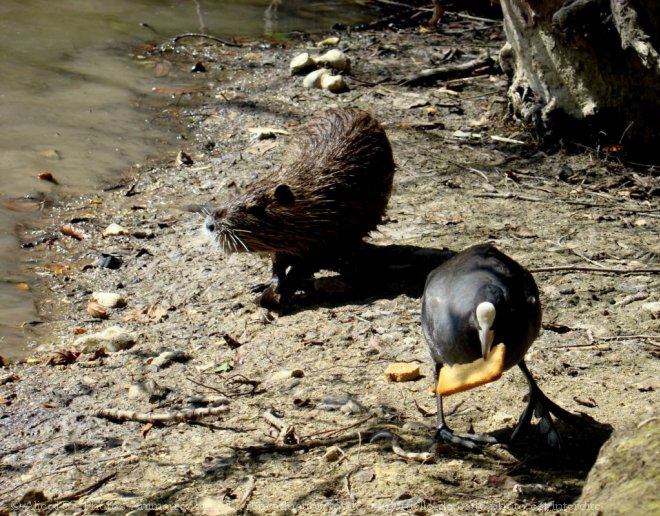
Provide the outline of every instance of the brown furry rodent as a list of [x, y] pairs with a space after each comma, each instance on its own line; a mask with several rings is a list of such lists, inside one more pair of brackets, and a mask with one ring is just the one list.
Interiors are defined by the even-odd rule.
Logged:
[[255, 252], [271, 254], [273, 267], [272, 280], [256, 289], [262, 291], [261, 304], [265, 306], [278, 306], [289, 301], [298, 283], [315, 272], [326, 259], [339, 256], [358, 246], [364, 237], [381, 223], [391, 191], [394, 168], [391, 146], [383, 129], [367, 112], [354, 108], [340, 108], [324, 111], [300, 128], [286, 152], [282, 167], [269, 175], [258, 179], [222, 205], [209, 211], [205, 223], [205, 228], [211, 240], [217, 243], [223, 252]]

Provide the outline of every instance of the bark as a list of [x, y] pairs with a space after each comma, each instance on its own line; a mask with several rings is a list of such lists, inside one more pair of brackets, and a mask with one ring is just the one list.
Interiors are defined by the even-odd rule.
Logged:
[[534, 127], [546, 141], [580, 141], [593, 145], [622, 144], [627, 151], [648, 156], [660, 143], [658, 124], [660, 117], [660, 57], [658, 53], [660, 34], [660, 2], [652, 0], [501, 0], [507, 43], [501, 51], [500, 59], [502, 67], [512, 78], [508, 94], [511, 112], [517, 117]]
[[631, 515], [643, 515], [658, 514], [660, 510], [660, 496], [657, 489], [660, 472], [659, 460], [660, 450], [660, 418], [654, 417], [642, 422], [635, 427], [619, 431], [613, 435], [601, 450], [594, 466], [589, 474], [581, 496], [575, 507], [583, 514]]

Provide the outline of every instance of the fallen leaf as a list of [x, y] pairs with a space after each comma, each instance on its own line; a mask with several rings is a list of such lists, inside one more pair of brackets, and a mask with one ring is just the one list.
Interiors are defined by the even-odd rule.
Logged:
[[109, 315], [106, 309], [99, 303], [95, 301], [91, 301], [88, 305], [86, 310], [88, 314], [95, 318], [100, 319], [108, 319]]
[[72, 224], [66, 224], [61, 226], [59, 230], [63, 234], [71, 237], [79, 241], [84, 239], [85, 235], [84, 230]]
[[573, 398], [575, 402], [586, 407], [593, 408], [597, 407], [598, 406], [595, 400], [591, 397], [586, 399], [580, 398], [576, 396]]
[[58, 276], [62, 275], [66, 269], [68, 268], [63, 265], [60, 265], [56, 263], [50, 263], [46, 265], [45, 269], [51, 272], [56, 276]]
[[61, 350], [51, 353], [47, 358], [47, 360], [44, 365], [48, 366], [65, 365], [70, 364], [75, 362], [80, 354], [80, 351], [66, 350]]
[[142, 427], [141, 432], [142, 437], [145, 438], [149, 431], [154, 427], [154, 423], [150, 422], [148, 422]]
[[519, 238], [535, 238], [537, 235], [524, 225], [522, 225], [515, 228], [514, 227], [513, 235]]
[[56, 184], [56, 185], [60, 183], [56, 180], [51, 172], [42, 172], [37, 175], [38, 179]]
[[30, 290], [30, 286], [26, 283], [20, 283], [16, 284], [16, 286], [17, 289], [26, 291]]
[[45, 402], [41, 405], [45, 408], [59, 408], [60, 406], [60, 404], [56, 402]]
[[228, 334], [223, 334], [223, 338], [229, 347], [231, 349], [235, 349], [241, 346], [243, 344], [232, 337]]
[[155, 305], [146, 305], [126, 312], [123, 318], [126, 322], [131, 320], [146, 323], [160, 320], [167, 317], [168, 309], [160, 305], [153, 304]]
[[168, 60], [163, 60], [156, 63], [154, 70], [154, 76], [159, 78], [167, 76], [171, 70], [172, 65]]
[[[435, 416], [437, 412], [434, 412], [428, 411], [419, 405], [416, 400], [413, 400], [416, 408], [419, 413], [424, 417], [428, 417]], [[434, 395], [435, 394], [435, 390], [433, 390]]]
[[215, 373], [222, 373], [232, 371], [233, 367], [231, 360], [225, 360], [216, 367], [213, 371]]
[[193, 160], [189, 154], [182, 150], [180, 151], [179, 151], [175, 159], [175, 164], [180, 167], [183, 166], [190, 166], [194, 164]]

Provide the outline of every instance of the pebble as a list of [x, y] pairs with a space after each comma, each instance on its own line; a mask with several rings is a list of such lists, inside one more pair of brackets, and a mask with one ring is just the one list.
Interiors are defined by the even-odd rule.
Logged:
[[311, 68], [315, 67], [316, 63], [314, 59], [311, 58], [309, 54], [305, 52], [298, 55], [293, 58], [290, 63], [289, 67], [291, 75], [301, 74], [306, 72]]
[[100, 332], [81, 336], [74, 341], [74, 347], [80, 349], [84, 352], [88, 353], [104, 347], [106, 352], [116, 352], [122, 350], [129, 349], [135, 345], [136, 341], [135, 336], [131, 333], [118, 326], [111, 326]]
[[362, 413], [366, 411], [366, 408], [354, 400], [351, 399], [339, 408], [341, 412], [347, 415]]
[[301, 370], [282, 370], [274, 373], [271, 377], [272, 380], [277, 381], [285, 380], [291, 378], [300, 378], [304, 377], [304, 372]]
[[332, 411], [337, 410], [351, 401], [354, 401], [350, 395], [344, 395], [340, 396], [329, 396], [322, 398], [318, 407], [321, 410]]
[[177, 349], [176, 351], [167, 351], [162, 353], [155, 358], [151, 362], [151, 366], [157, 371], [166, 368], [174, 362], [184, 362], [190, 359], [190, 356], [186, 353]]
[[199, 505], [201, 510], [201, 514], [205, 516], [228, 516], [237, 514], [236, 510], [218, 499], [207, 496], [203, 496], [199, 501]]
[[314, 59], [317, 64], [322, 66], [331, 68], [338, 71], [346, 72], [350, 72], [350, 59], [341, 51], [337, 49], [331, 49], [322, 55]]
[[340, 93], [345, 92], [350, 90], [344, 79], [341, 75], [333, 75], [325, 74], [321, 76], [320, 84], [321, 88], [331, 92], [332, 93]]
[[102, 236], [105, 237], [123, 235], [125, 235], [129, 233], [127, 229], [115, 223], [112, 223], [102, 231]]
[[323, 39], [315, 44], [317, 47], [330, 46], [334, 46], [338, 44], [341, 38], [334, 36]]
[[660, 302], [656, 301], [657, 302], [648, 302], [643, 304], [641, 308], [646, 312], [650, 312], [653, 318], [657, 318], [660, 314]]
[[310, 73], [304, 78], [303, 83], [303, 87], [308, 88], [321, 88], [321, 76], [329, 74], [329, 69], [321, 68]]
[[117, 308], [122, 307], [126, 305], [126, 301], [121, 295], [117, 293], [105, 292], [93, 292], [91, 295], [91, 299], [99, 304], [104, 307], [109, 308]]
[[335, 462], [341, 458], [344, 455], [340, 448], [336, 446], [330, 446], [326, 451], [323, 457], [325, 461], [330, 462]]

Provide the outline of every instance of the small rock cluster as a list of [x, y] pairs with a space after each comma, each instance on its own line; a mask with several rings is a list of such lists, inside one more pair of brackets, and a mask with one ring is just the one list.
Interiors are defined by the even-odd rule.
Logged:
[[292, 75], [299, 75], [306, 74], [302, 84], [306, 88], [317, 88], [324, 89], [333, 93], [340, 93], [348, 91], [349, 88], [342, 75], [337, 74], [333, 74], [333, 71], [346, 73], [350, 72], [350, 59], [345, 53], [338, 49], [332, 49], [321, 55], [315, 57], [306, 52], [300, 54], [294, 57], [290, 63], [290, 71]]

